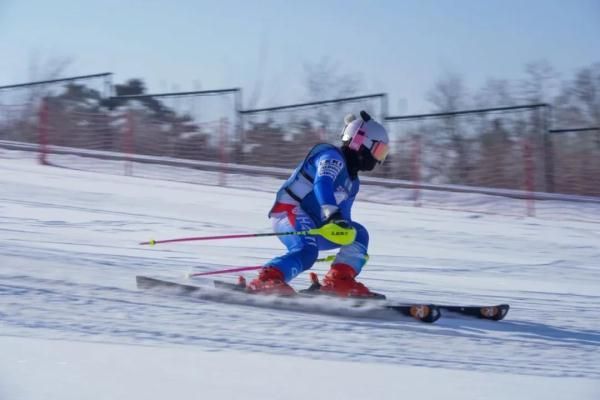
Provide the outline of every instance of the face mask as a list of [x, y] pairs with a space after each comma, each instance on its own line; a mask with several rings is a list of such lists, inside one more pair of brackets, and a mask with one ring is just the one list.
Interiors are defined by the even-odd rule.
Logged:
[[370, 171], [374, 169], [378, 162], [373, 156], [367, 147], [363, 147], [359, 152], [359, 169], [362, 171]]

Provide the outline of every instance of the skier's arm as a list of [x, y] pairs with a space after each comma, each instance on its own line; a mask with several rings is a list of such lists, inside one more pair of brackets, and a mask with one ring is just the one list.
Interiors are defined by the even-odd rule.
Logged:
[[335, 190], [334, 183], [336, 179], [344, 167], [344, 162], [339, 154], [331, 152], [326, 152], [316, 160], [316, 171], [313, 189], [317, 200], [321, 207], [321, 214], [323, 221], [328, 220], [331, 216], [339, 211], [338, 205], [334, 195]]

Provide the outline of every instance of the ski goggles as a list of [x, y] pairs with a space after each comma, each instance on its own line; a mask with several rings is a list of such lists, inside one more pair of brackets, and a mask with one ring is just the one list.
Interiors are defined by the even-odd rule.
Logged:
[[389, 145], [386, 143], [378, 141], [372, 141], [373, 143], [370, 149], [370, 151], [372, 155], [378, 162], [382, 163], [386, 158], [389, 152]]
[[353, 150], [358, 151], [361, 146], [365, 146], [370, 152], [373, 157], [376, 160], [381, 163], [385, 160], [389, 152], [389, 145], [383, 142], [370, 139], [366, 136], [364, 131], [358, 130], [354, 137], [352, 139], [349, 144], [349, 148]]

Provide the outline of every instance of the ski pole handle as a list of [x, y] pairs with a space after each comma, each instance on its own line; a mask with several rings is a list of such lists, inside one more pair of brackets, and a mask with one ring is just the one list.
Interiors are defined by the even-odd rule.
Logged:
[[332, 242], [339, 245], [344, 246], [352, 244], [356, 238], [357, 233], [355, 228], [351, 226], [347, 228], [338, 225], [334, 223], [329, 223], [319, 228], [311, 229], [307, 231], [303, 234], [315, 235], [319, 235]]

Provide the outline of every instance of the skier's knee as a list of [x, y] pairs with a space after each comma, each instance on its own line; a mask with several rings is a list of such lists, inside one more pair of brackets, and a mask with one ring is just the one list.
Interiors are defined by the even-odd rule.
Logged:
[[315, 246], [305, 246], [300, 253], [300, 257], [303, 269], [304, 270], [310, 269], [313, 265], [318, 257], [318, 248]]
[[357, 234], [356, 237], [355, 242], [357, 242], [364, 246], [366, 248], [368, 248], [369, 238], [369, 234], [366, 228], [362, 225], [356, 222], [352, 222], [353, 225], [356, 230]]
[[338, 263], [347, 265], [353, 268], [357, 275], [360, 273], [368, 258], [367, 251], [368, 251], [369, 235], [365, 227], [358, 223], [352, 222], [357, 232], [356, 240], [351, 244], [347, 246], [343, 246], [338, 253], [334, 262], [334, 264]]

